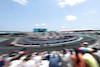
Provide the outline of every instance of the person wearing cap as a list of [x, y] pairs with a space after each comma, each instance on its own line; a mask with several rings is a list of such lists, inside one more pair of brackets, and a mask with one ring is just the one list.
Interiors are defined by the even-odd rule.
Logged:
[[83, 44], [86, 48], [87, 47], [89, 43], [87, 42], [83, 42]]
[[80, 46], [81, 50], [82, 48], [86, 48], [87, 47], [89, 43], [87, 42], [82, 42], [81, 44], [80, 42]]

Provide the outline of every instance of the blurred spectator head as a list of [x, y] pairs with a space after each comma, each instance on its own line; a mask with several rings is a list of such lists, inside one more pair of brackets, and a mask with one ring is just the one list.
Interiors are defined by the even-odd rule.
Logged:
[[44, 51], [44, 54], [48, 54], [48, 51]]
[[87, 47], [89, 43], [87, 42], [81, 42], [80, 45], [82, 47]]
[[56, 51], [52, 51], [51, 54], [53, 54], [53, 55], [58, 53]]
[[83, 42], [84, 45], [88, 45], [90, 43], [86, 42]]
[[32, 57], [29, 53], [29, 56], [28, 54], [24, 60], [25, 61], [31, 60], [32, 58]]

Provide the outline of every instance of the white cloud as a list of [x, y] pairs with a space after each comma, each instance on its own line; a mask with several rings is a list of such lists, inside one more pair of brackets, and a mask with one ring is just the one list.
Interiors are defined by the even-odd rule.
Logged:
[[40, 24], [43, 26], [48, 25], [45, 23]]
[[61, 28], [66, 28], [66, 26], [62, 26]]
[[66, 6], [59, 6], [63, 8], [64, 7]]
[[66, 6], [60, 6], [62, 8]]
[[58, 5], [65, 5], [65, 2], [59, 2]]
[[67, 4], [71, 6], [75, 5], [82, 2], [85, 2], [87, 0], [65, 0], [65, 4]]
[[68, 15], [64, 17], [66, 17], [66, 20], [70, 21], [75, 20], [78, 18], [76, 16]]
[[59, 1], [58, 5], [61, 7], [65, 7], [65, 5], [69, 5], [72, 6], [82, 2], [85, 2], [87, 0], [65, 0], [64, 2], [61, 0], [57, 0]]
[[61, 6], [59, 7], [65, 7], [65, 2], [60, 2], [57, 4]]
[[46, 26], [48, 24], [45, 23], [41, 23], [43, 24], [35, 24], [35, 26]]
[[25, 5], [29, 2], [26, 0], [12, 0], [15, 2], [19, 3], [23, 5]]
[[58, 0], [60, 2], [63, 0]]
[[39, 24], [35, 24], [35, 26], [41, 26]]

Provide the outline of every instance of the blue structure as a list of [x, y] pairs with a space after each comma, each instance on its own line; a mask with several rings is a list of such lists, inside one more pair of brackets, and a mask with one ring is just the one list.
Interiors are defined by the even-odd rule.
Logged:
[[35, 27], [34, 32], [47, 32], [47, 29], [41, 28], [36, 28]]

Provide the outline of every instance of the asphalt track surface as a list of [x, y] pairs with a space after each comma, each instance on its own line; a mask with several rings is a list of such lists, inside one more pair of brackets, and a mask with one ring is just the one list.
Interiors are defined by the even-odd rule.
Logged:
[[[26, 47], [27, 49], [27, 51], [32, 52], [39, 52], [46, 51], [47, 49], [47, 51], [60, 50], [64, 48], [70, 49], [75, 48], [81, 47], [80, 46], [80, 42], [89, 42], [89, 45], [94, 44], [96, 41], [94, 38], [83, 36], [84, 38], [81, 40], [77, 42], [71, 43], [65, 45], [59, 46], [45, 47], [36, 48], [34, 47]], [[15, 38], [11, 38], [8, 40], [0, 43], [0, 55], [4, 54], [10, 51], [12, 51], [21, 50], [23, 47], [10, 46], [7, 44], [10, 44], [14, 39]]]

